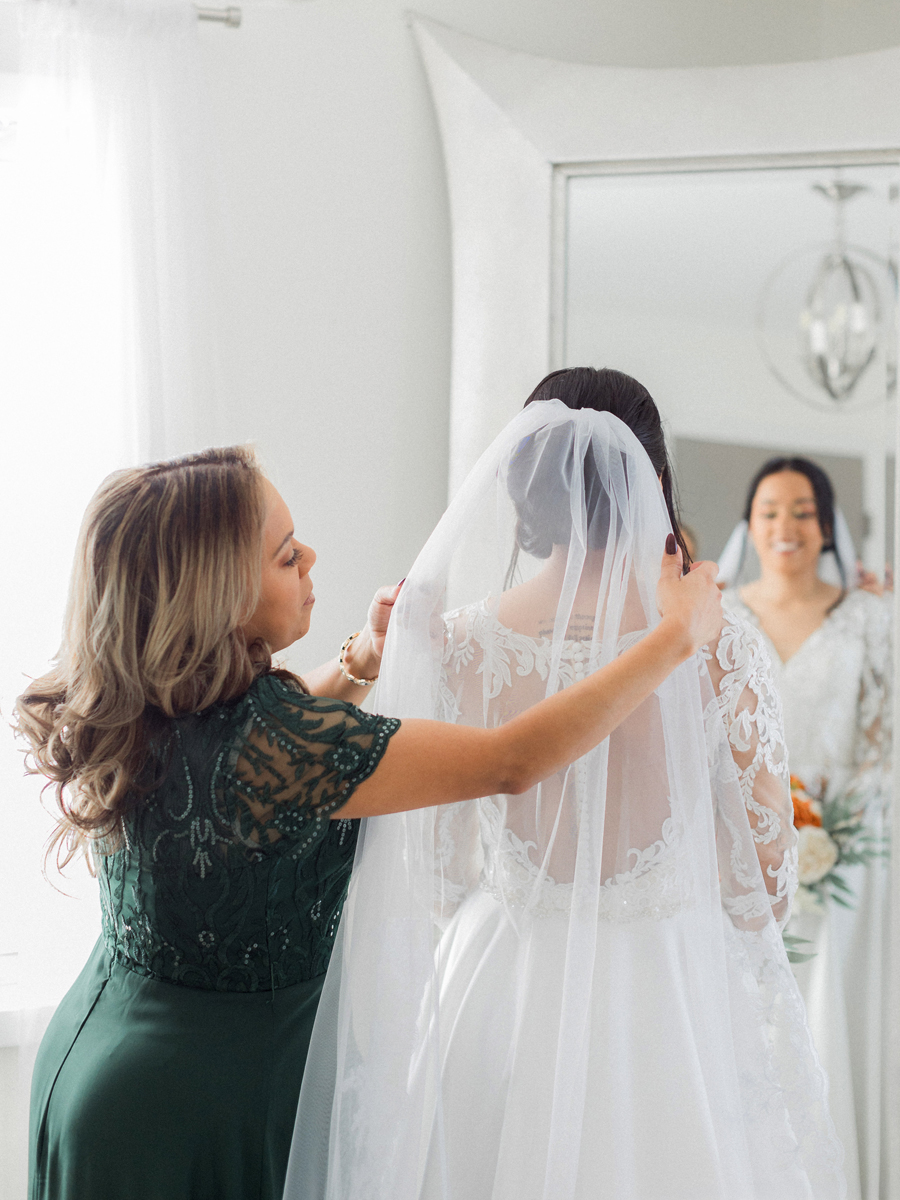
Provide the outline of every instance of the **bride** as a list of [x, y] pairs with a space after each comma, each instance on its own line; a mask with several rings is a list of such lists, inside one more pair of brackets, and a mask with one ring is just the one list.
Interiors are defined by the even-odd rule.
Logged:
[[[737, 530], [721, 565], [731, 582], [738, 583], [748, 537], [759, 559], [759, 578], [723, 593], [726, 606], [759, 628], [770, 650], [778, 690], [783, 702], [791, 773], [816, 801], [852, 797], [852, 809], [864, 816], [865, 829], [876, 846], [884, 836], [889, 785], [890, 731], [890, 613], [885, 601], [867, 591], [841, 586], [856, 563], [851, 540], [835, 507], [830, 479], [816, 463], [800, 457], [770, 459], [749, 484], [744, 522]], [[839, 869], [852, 894], [843, 896], [850, 905], [836, 902], [827, 886], [802, 887], [788, 933], [804, 938], [815, 957], [795, 969], [807, 1007], [812, 1035], [831, 1082], [832, 1112], [844, 1150], [850, 1200], [881, 1195], [882, 1153], [887, 1131], [885, 1110], [883, 975], [887, 941], [887, 868], [883, 856]], [[810, 852], [818, 845], [823, 862], [801, 853], [801, 884], [814, 885], [829, 867], [830, 840], [810, 825]]]
[[[285, 1197], [295, 1200], [827, 1200], [843, 1195], [841, 1152], [827, 1111], [826, 1090], [779, 933], [794, 891], [796, 853], [780, 713], [758, 633], [733, 620], [706, 654], [686, 662], [599, 747], [530, 792], [370, 820], [364, 831], [305, 1074]], [[575, 369], [549, 375], [481, 459], [418, 558], [394, 610], [376, 700], [379, 712], [493, 727], [610, 661], [656, 625], [657, 545], [678, 526], [659, 414], [644, 387], [618, 371]]]

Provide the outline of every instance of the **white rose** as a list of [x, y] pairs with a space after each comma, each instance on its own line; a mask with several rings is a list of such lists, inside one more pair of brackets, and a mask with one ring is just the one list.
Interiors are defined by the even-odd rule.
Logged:
[[838, 858], [838, 850], [837, 846], [826, 830], [818, 826], [806, 825], [799, 828], [799, 870], [798, 875], [800, 884], [809, 885], [817, 883], [835, 866]]

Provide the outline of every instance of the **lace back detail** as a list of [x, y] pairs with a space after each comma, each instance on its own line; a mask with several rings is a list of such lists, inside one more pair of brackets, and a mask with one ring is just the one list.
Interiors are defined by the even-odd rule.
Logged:
[[[779, 702], [771, 684], [767, 655], [758, 635], [745, 623], [729, 617], [718, 643], [703, 655], [713, 682], [704, 716], [712, 781], [737, 783], [747, 812], [775, 914], [783, 923], [796, 882], [796, 850]], [[437, 884], [439, 910], [453, 909], [471, 883], [471, 864], [464, 883], [451, 865], [460, 828], [476, 820], [480, 846], [480, 887], [508, 907], [541, 916], [570, 910], [574, 862], [566, 861], [559, 827], [577, 829], [597, 766], [593, 755], [525, 798], [487, 797], [477, 802], [477, 818], [451, 809], [439, 822], [442, 871]], [[486, 602], [447, 614], [440, 690], [444, 720], [493, 723], [539, 699], [550, 672], [551, 639], [532, 637], [504, 628]], [[615, 865], [601, 882], [599, 917], [604, 920], [663, 919], [692, 905], [692, 873], [684, 857], [685, 825], [656, 797], [655, 837], [615, 852]], [[728, 900], [732, 911], [746, 921], [761, 916], [756, 864], [741, 863], [738, 855], [730, 865], [741, 894]], [[565, 640], [558, 670], [562, 686], [584, 677], [593, 667], [589, 642]], [[559, 808], [554, 837], [542, 836], [538, 811]], [[628, 759], [628, 723], [610, 741], [612, 752]], [[640, 629], [622, 636], [617, 647], [618, 654], [644, 636]], [[532, 813], [530, 836], [526, 835], [522, 809]]]

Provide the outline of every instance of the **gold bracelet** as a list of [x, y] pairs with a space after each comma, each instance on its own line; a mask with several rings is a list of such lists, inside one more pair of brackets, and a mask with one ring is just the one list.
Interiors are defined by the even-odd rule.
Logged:
[[351, 682], [362, 687], [370, 686], [376, 682], [376, 678], [370, 679], [364, 679], [358, 678], [351, 674], [346, 668], [344, 664], [344, 656], [347, 649], [352, 641], [359, 636], [362, 631], [357, 631], [349, 636], [344, 642], [341, 647], [339, 658], [339, 668], [342, 675]]

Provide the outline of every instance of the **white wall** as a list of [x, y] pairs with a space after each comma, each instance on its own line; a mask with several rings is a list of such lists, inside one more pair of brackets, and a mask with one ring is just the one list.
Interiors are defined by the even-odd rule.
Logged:
[[213, 433], [217, 441], [254, 440], [292, 509], [298, 534], [320, 554], [314, 574], [318, 604], [308, 645], [292, 662], [309, 664], [335, 653], [344, 637], [362, 624], [373, 588], [400, 580], [440, 513], [446, 493], [447, 386], [449, 349], [448, 224], [440, 152], [420, 65], [398, 5], [312, 3], [284, 9], [249, 8], [241, 30], [203, 30], [215, 110], [222, 220], [219, 268], [222, 312], [223, 404]]
[[[254, 440], [293, 510], [299, 534], [320, 552], [314, 575], [319, 603], [308, 642], [289, 661], [301, 667], [333, 654], [343, 637], [361, 624], [372, 589], [403, 576], [446, 501], [450, 234], [439, 140], [426, 85], [400, 0], [244, 0], [240, 30], [203, 24], [201, 34], [209, 82], [219, 219], [216, 235], [218, 314], [222, 351], [221, 404], [209, 432], [209, 441]], [[438, 0], [418, 0], [418, 10], [465, 31], [534, 53], [581, 61], [642, 66], [800, 60], [900, 44], [900, 6], [892, 0]]]
[[[450, 235], [441, 152], [425, 80], [404, 16], [404, 0], [232, 0], [244, 8], [242, 29], [200, 26], [210, 94], [210, 145], [216, 164], [216, 311], [221, 347], [220, 406], [208, 424], [208, 442], [254, 440], [293, 508], [299, 533], [321, 552], [315, 575], [320, 604], [307, 647], [291, 661], [302, 666], [334, 653], [342, 638], [360, 624], [373, 587], [400, 579], [443, 508], [446, 492]], [[873, 0], [414, 0], [420, 11], [470, 33], [543, 55], [609, 64], [652, 66], [801, 60], [900, 44], [900, 4]], [[0, 2], [0, 70], [15, 71], [15, 5]], [[24, 1164], [19, 1161], [0, 1176], [0, 1196], [24, 1197]], [[11, 1096], [18, 1068], [9, 1053], [0, 1056], [0, 1095]]]

